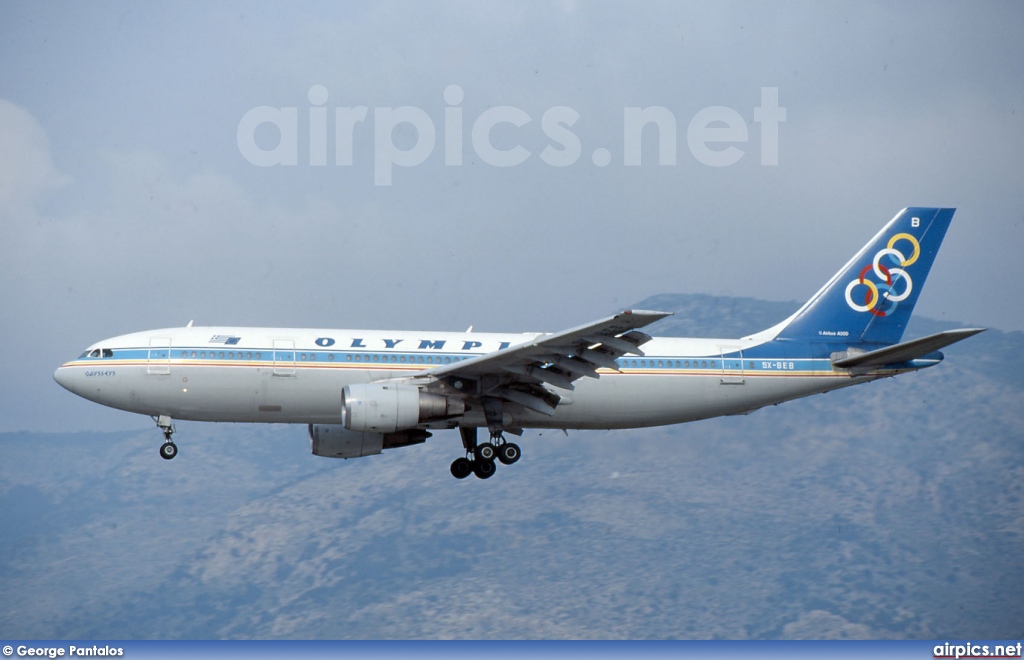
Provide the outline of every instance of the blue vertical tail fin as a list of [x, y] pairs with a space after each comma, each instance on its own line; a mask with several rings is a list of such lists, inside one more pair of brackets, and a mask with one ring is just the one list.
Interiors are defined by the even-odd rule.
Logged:
[[880, 344], [894, 344], [900, 341], [927, 276], [955, 211], [951, 208], [933, 208], [911, 207], [901, 211], [802, 307], [782, 326], [776, 338], [801, 340]]

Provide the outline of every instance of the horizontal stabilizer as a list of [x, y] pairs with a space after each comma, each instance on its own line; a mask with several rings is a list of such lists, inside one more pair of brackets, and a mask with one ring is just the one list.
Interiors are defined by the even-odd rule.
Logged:
[[970, 328], [966, 329], [951, 330], [868, 352], [843, 357], [832, 362], [833, 366], [842, 368], [873, 367], [910, 361], [916, 359], [984, 331], [984, 328]]

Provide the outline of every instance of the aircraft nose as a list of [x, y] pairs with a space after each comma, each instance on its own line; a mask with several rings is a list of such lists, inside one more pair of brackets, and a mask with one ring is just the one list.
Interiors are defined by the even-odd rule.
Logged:
[[70, 391], [73, 391], [72, 386], [72, 379], [70, 369], [63, 365], [57, 368], [54, 373], [54, 380], [64, 388]]

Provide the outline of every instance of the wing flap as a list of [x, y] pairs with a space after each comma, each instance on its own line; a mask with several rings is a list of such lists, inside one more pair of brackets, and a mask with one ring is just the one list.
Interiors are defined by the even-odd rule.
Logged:
[[572, 391], [575, 387], [570, 378], [551, 369], [532, 366], [510, 365], [506, 365], [501, 368], [508, 372], [535, 379], [536, 381], [546, 383], [555, 387]]
[[496, 397], [546, 415], [552, 415], [560, 397], [543, 386], [574, 390], [573, 381], [583, 377], [599, 378], [598, 368], [618, 370], [616, 359], [627, 353], [643, 354], [638, 347], [652, 338], [636, 329], [669, 316], [669, 312], [629, 310], [595, 322], [550, 335], [541, 335], [523, 343], [508, 348], [418, 373], [415, 377], [442, 379], [458, 377], [478, 382], [477, 395]]
[[584, 349], [577, 354], [577, 358], [597, 366], [613, 370], [618, 372], [619, 368], [616, 358], [622, 355], [622, 353], [613, 354], [593, 349]]
[[582, 338], [596, 345], [600, 345], [617, 352], [622, 355], [631, 353], [644, 357], [644, 353], [639, 349], [639, 345], [645, 343], [650, 340], [650, 336], [637, 331], [633, 331], [620, 337], [616, 336], [604, 336], [592, 335]]

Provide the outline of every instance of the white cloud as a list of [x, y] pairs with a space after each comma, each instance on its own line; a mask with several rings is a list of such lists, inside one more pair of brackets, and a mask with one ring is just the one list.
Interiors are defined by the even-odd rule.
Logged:
[[16, 219], [32, 210], [35, 202], [40, 195], [56, 190], [70, 183], [71, 179], [59, 171], [52, 161], [48, 136], [37, 120], [26, 110], [6, 100], [0, 99], [0, 218]]

